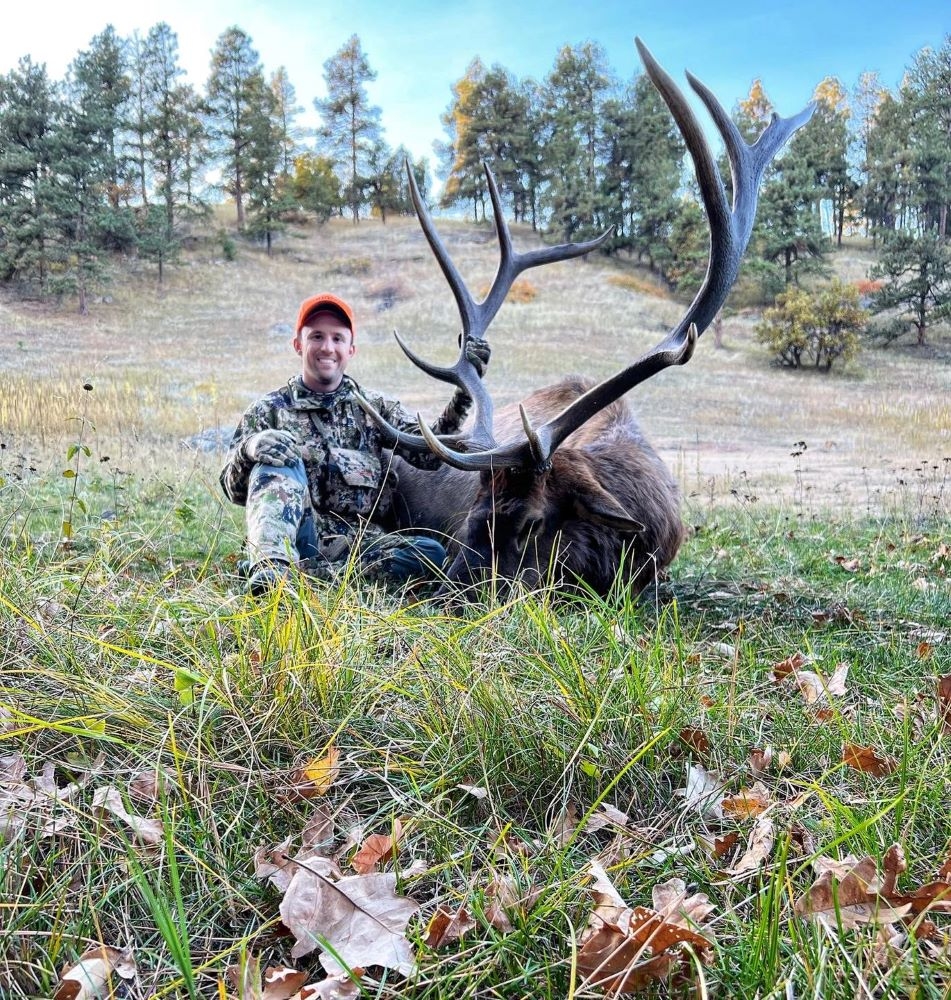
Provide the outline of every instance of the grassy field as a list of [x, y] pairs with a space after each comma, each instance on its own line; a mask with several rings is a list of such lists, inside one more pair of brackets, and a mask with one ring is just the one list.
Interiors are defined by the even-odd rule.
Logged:
[[[183, 437], [232, 424], [247, 401], [294, 371], [288, 329], [300, 298], [323, 287], [353, 300], [360, 320], [356, 377], [433, 413], [444, 396], [401, 363], [389, 335], [395, 326], [426, 354], [450, 358], [458, 329], [450, 298], [412, 222], [333, 226], [288, 237], [271, 261], [244, 247], [233, 264], [204, 243], [157, 289], [150, 271], [124, 275], [86, 318], [36, 305], [0, 302], [0, 997], [247, 997], [583, 998], [636, 990], [655, 996], [943, 998], [951, 991], [951, 583], [949, 345], [866, 353], [856, 365], [824, 377], [774, 371], [753, 341], [749, 315], [729, 318], [721, 351], [704, 337], [690, 366], [663, 374], [635, 394], [643, 424], [681, 478], [691, 535], [664, 586], [640, 599], [568, 600], [544, 592], [495, 594], [460, 611], [347, 579], [334, 588], [299, 580], [263, 602], [246, 598], [234, 574], [243, 527], [215, 484], [219, 458], [181, 448]], [[573, 263], [529, 275], [538, 292], [531, 304], [506, 304], [493, 328], [492, 386], [505, 401], [569, 370], [606, 375], [662, 336], [682, 306], [617, 284], [621, 265]], [[449, 245], [474, 289], [491, 279], [496, 252], [489, 231], [447, 223]], [[842, 273], [861, 278], [868, 257], [853, 248], [836, 261]], [[361, 972], [333, 973], [335, 956]]]

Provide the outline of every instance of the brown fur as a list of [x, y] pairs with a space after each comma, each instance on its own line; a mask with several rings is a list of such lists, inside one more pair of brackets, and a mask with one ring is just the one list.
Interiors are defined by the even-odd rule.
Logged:
[[[506, 579], [519, 577], [532, 584], [549, 580], [559, 585], [583, 584], [604, 595], [619, 581], [640, 590], [652, 582], [673, 560], [685, 534], [679, 514], [680, 496], [672, 476], [642, 434], [628, 405], [619, 399], [578, 428], [552, 456], [550, 469], [540, 473], [514, 470], [475, 473], [444, 466], [436, 472], [423, 472], [395, 458], [394, 465], [399, 477], [394, 506], [400, 527], [422, 527], [449, 537], [452, 562], [447, 574], [453, 581], [466, 582], [496, 573]], [[591, 386], [590, 380], [574, 375], [533, 393], [522, 402], [535, 426], [551, 418]], [[495, 439], [501, 444], [522, 439], [524, 433], [517, 405], [500, 410], [495, 422]]]

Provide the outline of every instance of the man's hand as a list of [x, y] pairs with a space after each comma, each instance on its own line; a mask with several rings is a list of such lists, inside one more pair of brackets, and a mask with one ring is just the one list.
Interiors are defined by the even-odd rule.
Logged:
[[289, 466], [301, 457], [301, 451], [296, 439], [291, 432], [275, 429], [268, 429], [253, 434], [244, 441], [243, 450], [248, 459], [254, 463], [275, 466]]
[[466, 345], [466, 359], [472, 364], [480, 378], [484, 376], [491, 354], [491, 348], [489, 344], [486, 340], [478, 338], [470, 338]]

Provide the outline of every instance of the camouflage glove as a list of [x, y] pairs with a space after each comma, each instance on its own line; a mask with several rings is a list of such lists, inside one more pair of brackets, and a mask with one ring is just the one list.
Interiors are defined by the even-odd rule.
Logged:
[[289, 432], [275, 429], [267, 429], [254, 434], [245, 440], [242, 447], [246, 457], [253, 463], [275, 466], [289, 466], [301, 457], [300, 448], [293, 434]]
[[472, 364], [480, 378], [484, 376], [491, 354], [491, 348], [489, 344], [486, 340], [478, 338], [470, 338], [466, 345], [466, 359]]

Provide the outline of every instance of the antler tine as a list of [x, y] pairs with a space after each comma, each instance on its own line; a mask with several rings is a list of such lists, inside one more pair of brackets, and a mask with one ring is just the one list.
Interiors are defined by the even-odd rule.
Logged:
[[[681, 320], [658, 345], [627, 368], [589, 390], [535, 433], [546, 449], [544, 461], [577, 428], [628, 391], [668, 366], [685, 363], [693, 352], [693, 343], [712, 321], [734, 283], [752, 230], [759, 187], [765, 168], [787, 140], [813, 115], [814, 103], [792, 118], [782, 119], [776, 116], [755, 144], [748, 145], [710, 90], [688, 73], [690, 83], [708, 109], [726, 145], [733, 179], [733, 206], [728, 205], [722, 179], [704, 135], [684, 95], [639, 39], [634, 39], [648, 75], [671, 112], [692, 158], [710, 229], [710, 253], [706, 273], [700, 289]], [[538, 465], [537, 446], [523, 443], [518, 465]]]
[[[528, 268], [579, 257], [602, 245], [613, 232], [613, 226], [594, 239], [579, 243], [561, 244], [520, 253], [514, 250], [496, 182], [488, 164], [483, 163], [500, 247], [500, 262], [488, 294], [480, 304], [474, 301], [445, 247], [422, 200], [408, 159], [406, 167], [411, 197], [423, 232], [455, 298], [462, 323], [459, 357], [451, 367], [437, 366], [421, 358], [395, 333], [398, 344], [413, 364], [437, 380], [451, 383], [465, 390], [475, 402], [475, 425], [470, 437], [470, 445], [487, 451], [496, 447], [493, 432], [493, 403], [477, 371], [467, 358], [468, 341], [484, 336], [517, 276]], [[360, 405], [384, 431], [389, 442], [414, 450], [427, 450], [429, 435], [409, 435], [392, 426], [364, 399], [358, 396]], [[467, 460], [469, 453], [456, 453]]]

